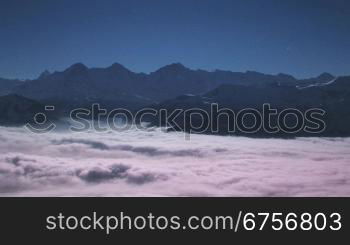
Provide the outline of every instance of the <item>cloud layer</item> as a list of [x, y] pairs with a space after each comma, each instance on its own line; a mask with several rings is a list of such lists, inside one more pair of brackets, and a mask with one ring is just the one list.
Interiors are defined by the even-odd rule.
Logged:
[[290, 140], [278, 139], [253, 139], [241, 137], [194, 135], [189, 140], [181, 133], [165, 133], [159, 130], [96, 133], [92, 132], [78, 133], [59, 132], [41, 135], [30, 133], [23, 129], [0, 127], [0, 196], [7, 196], [350, 196], [350, 139], [330, 138], [302, 138]]

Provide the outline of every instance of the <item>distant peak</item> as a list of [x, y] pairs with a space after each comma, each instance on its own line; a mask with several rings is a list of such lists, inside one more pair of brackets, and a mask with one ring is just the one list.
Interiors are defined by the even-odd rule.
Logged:
[[74, 64], [65, 70], [65, 72], [82, 72], [88, 70], [88, 68], [82, 63], [78, 63]]
[[316, 78], [324, 80], [328, 81], [326, 80], [331, 80], [335, 78], [332, 74], [325, 72], [321, 74]]
[[294, 77], [291, 75], [283, 73], [278, 73], [277, 75], [278, 77], [292, 80], [296, 80], [295, 77]]
[[114, 71], [129, 71], [126, 67], [119, 63], [114, 63], [109, 67], [108, 68]]
[[166, 66], [170, 67], [185, 68], [187, 68], [181, 63], [177, 62], [175, 63], [173, 63]]
[[41, 73], [38, 79], [42, 79], [47, 77], [51, 75], [51, 73], [47, 70], [45, 70], [45, 71]]
[[162, 67], [156, 71], [175, 71], [173, 72], [188, 70], [188, 68], [186, 68], [183, 64], [179, 63], [174, 63], [167, 65], [163, 67]]

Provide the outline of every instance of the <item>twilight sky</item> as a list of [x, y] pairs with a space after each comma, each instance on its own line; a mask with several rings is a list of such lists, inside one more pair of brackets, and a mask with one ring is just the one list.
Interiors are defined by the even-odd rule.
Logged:
[[168, 0], [156, 1], [129, 0], [125, 1], [111, 0], [59, 0], [0, 0], [0, 77], [13, 78], [35, 78], [44, 70], [62, 70], [74, 63], [81, 62], [90, 67], [106, 67], [117, 61], [134, 71], [149, 72], [169, 63], [180, 62], [189, 67], [212, 70], [217, 68], [227, 70], [240, 71], [253, 70], [268, 73], [289, 73], [299, 78], [313, 76], [326, 71], [338, 75], [350, 74], [350, 0], [295, 0], [291, 1], [253, 0], [182, 0], [172, 1]]

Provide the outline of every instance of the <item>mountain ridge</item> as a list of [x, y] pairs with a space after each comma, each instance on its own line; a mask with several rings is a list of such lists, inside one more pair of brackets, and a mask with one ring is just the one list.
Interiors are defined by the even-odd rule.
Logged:
[[245, 86], [260, 87], [270, 86], [274, 84], [281, 84], [291, 86], [296, 86], [299, 84], [306, 86], [313, 83], [324, 83], [328, 79], [335, 77], [328, 73], [322, 73], [318, 77], [299, 80], [288, 74], [280, 73], [276, 75], [271, 75], [253, 71], [239, 72], [217, 70], [211, 71], [191, 69], [178, 62], [176, 62], [162, 67], [150, 73], [137, 73], [130, 70], [121, 64], [115, 63], [105, 68], [90, 68], [82, 63], [76, 63], [62, 71], [58, 71], [52, 72], [44, 71], [37, 79], [29, 80], [19, 83], [15, 83], [5, 86], [0, 86], [0, 95], [15, 93], [25, 97], [43, 102], [47, 101], [74, 106], [82, 106], [90, 104], [94, 102], [102, 102], [115, 106], [125, 106], [129, 108], [135, 108], [144, 106], [150, 103], [150, 101], [159, 102], [184, 94], [202, 94], [214, 89], [223, 84], [233, 84]]

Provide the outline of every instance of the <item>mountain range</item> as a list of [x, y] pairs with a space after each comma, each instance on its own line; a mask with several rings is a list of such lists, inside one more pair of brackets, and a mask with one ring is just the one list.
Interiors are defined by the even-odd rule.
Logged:
[[235, 72], [219, 70], [212, 71], [198, 70], [193, 70], [186, 67], [179, 63], [170, 64], [148, 74], [132, 72], [120, 64], [116, 63], [106, 68], [87, 68], [83, 63], [77, 63], [62, 71], [51, 73], [47, 71], [43, 72], [37, 79], [29, 80], [22, 82], [16, 80], [12, 81], [8, 80], [0, 80], [0, 95], [12, 93], [20, 95], [32, 99], [40, 101], [53, 103], [58, 105], [74, 107], [88, 105], [94, 102], [98, 102], [102, 104], [132, 108], [138, 108], [153, 103], [160, 102], [184, 94], [202, 94], [214, 89], [223, 84], [230, 84], [246, 86], [263, 87], [273, 84], [280, 84], [294, 86], [305, 86], [315, 83], [325, 83], [335, 78], [330, 74], [326, 73], [314, 78], [299, 80], [289, 75], [284, 74], [270, 75], [251, 71], [243, 72]]
[[[22, 108], [29, 108], [30, 114], [39, 111], [39, 106], [28, 106], [34, 103], [56, 106], [60, 111], [67, 112], [78, 107], [86, 107], [90, 108], [92, 103], [98, 103], [106, 109], [123, 108], [133, 110], [148, 107], [171, 110], [175, 108], [200, 108], [206, 111], [211, 103], [216, 103], [221, 106], [236, 110], [249, 107], [259, 109], [263, 103], [268, 103], [277, 108], [297, 108], [304, 111], [313, 108], [322, 108], [328, 112], [327, 117], [329, 128], [323, 135], [342, 136], [350, 135], [350, 77], [336, 77], [328, 73], [323, 73], [316, 77], [305, 79], [297, 79], [290, 75], [284, 74], [270, 75], [252, 71], [242, 72], [237, 72], [218, 70], [210, 71], [190, 69], [179, 63], [170, 64], [148, 74], [132, 72], [120, 64], [116, 63], [106, 68], [89, 68], [81, 63], [77, 63], [62, 71], [51, 72], [45, 71], [36, 79], [23, 81], [17, 80], [0, 79], [0, 95], [8, 95], [0, 99], [0, 111], [3, 122], [7, 121], [4, 115], [16, 115], [15, 111], [11, 112], [17, 106], [11, 106], [18, 101]], [[9, 119], [8, 123], [14, 121]]]
[[[195, 108], [205, 111], [210, 115], [213, 104], [217, 104], [219, 110], [227, 108], [231, 110], [237, 115], [240, 111], [248, 108], [256, 110], [263, 114], [263, 105], [268, 104], [279, 112], [290, 108], [298, 110], [305, 115], [307, 111], [317, 108], [326, 112], [323, 118], [326, 125], [326, 129], [317, 135], [338, 137], [345, 136], [350, 136], [350, 76], [348, 77], [340, 77], [324, 83], [317, 82], [302, 86], [293, 86], [286, 84], [272, 84], [257, 87], [253, 86], [245, 86], [237, 84], [224, 84], [202, 95], [182, 95], [172, 99], [166, 100], [153, 106], [157, 111], [166, 109], [169, 115], [179, 109], [186, 110]], [[196, 118], [190, 119], [183, 113], [176, 116], [175, 124], [176, 124], [175, 130], [186, 131], [186, 128], [191, 130], [191, 125], [196, 124]], [[227, 123], [227, 117], [214, 116], [213, 121], [221, 126], [220, 134], [228, 134]], [[254, 134], [256, 136], [271, 136], [271, 134], [265, 132], [263, 128]], [[297, 123], [295, 118], [287, 118], [287, 124], [294, 125]], [[310, 134], [301, 131], [293, 136], [313, 136]], [[150, 120], [153, 125], [158, 124], [165, 126], [166, 125], [164, 120], [157, 122]], [[202, 119], [200, 116], [197, 125], [202, 125]], [[272, 118], [270, 122], [276, 123], [277, 118]], [[273, 136], [286, 136], [283, 133]], [[209, 127], [206, 133], [210, 133], [211, 127]]]

